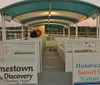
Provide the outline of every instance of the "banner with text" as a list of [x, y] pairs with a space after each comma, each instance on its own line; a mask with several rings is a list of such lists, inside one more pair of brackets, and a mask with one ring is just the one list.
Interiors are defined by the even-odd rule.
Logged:
[[36, 63], [32, 62], [32, 63], [23, 62], [25, 63], [0, 63], [0, 79], [2, 82], [2, 80], [7, 82], [10, 84], [8, 85], [13, 84], [37, 84], [37, 68]]
[[100, 84], [100, 57], [98, 53], [81, 53], [83, 54], [79, 53], [81, 54], [77, 54], [73, 56], [73, 84], [76, 85], [87, 85], [85, 84], [91, 85], [92, 83], [92, 85], [96, 84]]

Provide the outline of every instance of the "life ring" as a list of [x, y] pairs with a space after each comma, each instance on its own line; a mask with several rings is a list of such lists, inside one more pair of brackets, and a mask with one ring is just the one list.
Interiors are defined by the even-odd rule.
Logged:
[[42, 34], [41, 30], [37, 29], [36, 31], [38, 36], [41, 36]]

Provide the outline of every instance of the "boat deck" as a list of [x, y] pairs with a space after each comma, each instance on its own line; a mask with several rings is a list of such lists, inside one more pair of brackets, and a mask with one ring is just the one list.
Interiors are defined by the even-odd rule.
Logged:
[[43, 54], [43, 60], [42, 58], [43, 62], [43, 71], [42, 72], [38, 74], [38, 77], [39, 85], [72, 85], [72, 73], [70, 72], [66, 73], [68, 72], [64, 72], [65, 70], [64, 66], [64, 62], [60, 56], [58, 54], [56, 50], [56, 48], [48, 47], [44, 49]]
[[61, 70], [61, 68], [47, 68], [49, 69], [45, 69], [45, 71], [39, 74], [38, 77], [39, 85], [72, 85], [72, 74], [73, 73], [69, 72], [68, 73]]

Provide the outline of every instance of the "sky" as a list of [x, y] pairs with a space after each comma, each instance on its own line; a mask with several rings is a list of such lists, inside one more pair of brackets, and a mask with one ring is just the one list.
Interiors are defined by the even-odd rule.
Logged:
[[[83, 21], [77, 24], [80, 26], [96, 26], [96, 21], [91, 19], [91, 18], [88, 19]], [[12, 4], [16, 2], [23, 1], [21, 0], [0, 0], [0, 9], [8, 5]], [[100, 0], [82, 0], [93, 4], [94, 4], [98, 6], [100, 6]], [[6, 26], [20, 26], [20, 24], [12, 21], [11, 23], [6, 23]], [[1, 20], [1, 16], [0, 15], [0, 20]], [[1, 21], [0, 22], [0, 27], [1, 25]]]

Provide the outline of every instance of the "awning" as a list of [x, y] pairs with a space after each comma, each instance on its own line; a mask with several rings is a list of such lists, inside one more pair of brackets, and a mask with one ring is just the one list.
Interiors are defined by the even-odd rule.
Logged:
[[79, 0], [23, 0], [25, 1], [18, 2], [1, 9], [1, 13], [4, 12], [5, 12], [10, 16], [11, 16], [14, 21], [18, 22], [27, 26], [34, 26], [36, 25], [52, 23], [66, 26], [67, 25], [71, 25], [78, 22], [82, 21], [88, 18], [94, 14], [98, 13], [100, 9], [100, 7], [98, 7], [92, 4]]

